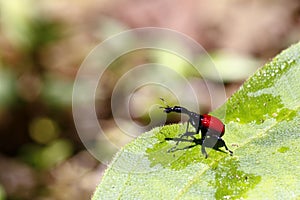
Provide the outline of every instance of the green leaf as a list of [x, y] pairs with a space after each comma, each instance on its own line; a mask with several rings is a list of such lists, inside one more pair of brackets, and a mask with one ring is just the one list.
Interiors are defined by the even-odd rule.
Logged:
[[[300, 42], [285, 50], [253, 75], [222, 107], [212, 113], [223, 120], [226, 125], [226, 133], [223, 138], [227, 142], [227, 146], [234, 152], [232, 157], [227, 153], [206, 148], [209, 156], [206, 160], [201, 153], [200, 146], [174, 152], [168, 153], [168, 149], [175, 145], [173, 141], [165, 141], [165, 137], [175, 137], [185, 131], [185, 125], [178, 124], [156, 128], [149, 132], [144, 134], [123, 148], [116, 156], [110, 166], [106, 171], [101, 183], [96, 190], [93, 199], [196, 199], [293, 199], [300, 198], [300, 112], [299, 108], [300, 102]], [[191, 145], [181, 142], [180, 147]]]

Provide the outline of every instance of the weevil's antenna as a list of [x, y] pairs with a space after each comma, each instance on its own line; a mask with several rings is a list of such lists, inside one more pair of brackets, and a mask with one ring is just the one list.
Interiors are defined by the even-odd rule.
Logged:
[[161, 106], [158, 108], [163, 108], [163, 109], [167, 108], [171, 108], [170, 107], [164, 99], [165, 98], [160, 97], [160, 100], [164, 103], [165, 107]]

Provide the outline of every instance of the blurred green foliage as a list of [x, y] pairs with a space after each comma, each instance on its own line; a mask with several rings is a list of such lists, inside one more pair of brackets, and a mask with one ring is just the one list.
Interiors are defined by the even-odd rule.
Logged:
[[45, 146], [43, 146], [36, 144], [31, 144], [23, 145], [23, 146], [20, 151], [20, 158], [24, 161], [37, 169], [48, 169], [65, 160], [72, 155], [73, 149], [72, 145], [69, 140], [62, 139], [58, 139], [51, 142]]
[[9, 1], [1, 1], [0, 3], [2, 14], [1, 12], [2, 22], [2, 30], [5, 35], [10, 42], [18, 48], [20, 48], [25, 52], [32, 52], [37, 50], [48, 43], [53, 41], [58, 40], [61, 29], [56, 21], [51, 21], [46, 18], [38, 9], [38, 4], [33, 0], [26, 0], [22, 1], [14, 0]]
[[16, 99], [16, 89], [15, 85], [16, 79], [12, 71], [0, 67], [0, 105], [0, 109], [3, 109], [10, 106]]
[[[40, 9], [40, 5], [35, 1], [29, 0], [19, 1], [0, 1], [1, 13], [1, 33], [3, 37], [2, 43], [3, 47], [0, 53], [0, 116], [1, 150], [5, 152], [9, 155], [16, 155], [21, 158], [25, 162], [38, 169], [48, 169], [65, 160], [73, 154], [76, 135], [65, 135], [73, 125], [61, 126], [65, 121], [64, 116], [70, 115], [70, 111], [72, 99], [72, 79], [65, 73], [53, 72], [47, 63], [48, 57], [44, 52], [49, 52], [55, 42], [59, 42], [65, 37], [62, 32], [65, 28], [60, 21], [51, 19]], [[69, 124], [71, 119], [66, 118]]]
[[5, 200], [6, 198], [6, 196], [5, 191], [1, 185], [0, 186], [0, 200]]

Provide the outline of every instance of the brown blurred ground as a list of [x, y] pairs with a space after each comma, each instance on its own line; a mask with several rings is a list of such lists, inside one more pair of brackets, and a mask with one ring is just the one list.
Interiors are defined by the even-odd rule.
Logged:
[[[71, 103], [72, 85], [78, 68], [83, 60], [94, 47], [109, 36], [131, 28], [150, 26], [169, 28], [185, 33], [203, 45], [207, 51], [213, 53], [221, 50], [235, 54], [233, 58], [245, 55], [256, 61], [264, 62], [300, 39], [300, 2], [296, 0], [236, 0], [232, 1], [208, 0], [154, 0], [150, 1], [140, 0], [108, 1], [102, 0], [52, 1], [14, 0], [10, 1], [2, 0], [0, 5], [1, 11], [0, 46], [0, 168], [0, 199], [88, 199], [101, 179], [105, 166], [97, 161], [85, 150], [78, 137], [73, 123]], [[107, 78], [108, 89], [97, 103], [99, 118], [105, 119], [107, 127], [112, 128], [113, 122], [110, 107], [110, 96], [119, 72], [117, 68], [110, 72]], [[232, 72], [234, 78], [225, 79], [226, 92], [229, 97], [247, 77]], [[130, 63], [139, 63], [142, 58], [133, 56], [124, 61], [123, 65]], [[200, 102], [203, 110], [210, 111], [210, 105], [204, 100]], [[254, 72], [241, 62], [239, 66], [250, 74]], [[135, 119], [143, 123], [147, 123], [147, 118]]]

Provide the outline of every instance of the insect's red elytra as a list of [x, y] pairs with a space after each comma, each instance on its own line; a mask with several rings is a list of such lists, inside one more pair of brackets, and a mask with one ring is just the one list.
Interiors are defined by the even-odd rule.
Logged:
[[[177, 141], [175, 146], [168, 151], [171, 152], [178, 150], [177, 145], [178, 147], [179, 142], [192, 142], [196, 144], [192, 145], [182, 148], [185, 149], [193, 147], [197, 145], [201, 145], [201, 151], [205, 158], [208, 156], [206, 152], [205, 147], [209, 147], [219, 151], [222, 151], [218, 148], [224, 147], [232, 156], [233, 152], [229, 150], [225, 142], [221, 137], [225, 134], [225, 126], [221, 120], [213, 116], [207, 114], [201, 115], [191, 111], [183, 107], [179, 106], [175, 106], [171, 107], [167, 105], [165, 101], [161, 99], [166, 105], [165, 107], [162, 107], [167, 114], [172, 112], [185, 114], [189, 116], [189, 121], [188, 119], [187, 125], [186, 132], [182, 134], [179, 138], [165, 138], [165, 140], [170, 140]], [[192, 125], [196, 131], [189, 131], [189, 125]], [[201, 139], [197, 138], [193, 136], [199, 133], [201, 133]], [[193, 139], [184, 139], [184, 137], [190, 137]]]
[[225, 130], [225, 126], [222, 122], [222, 121], [215, 117], [207, 114], [202, 115], [203, 117], [203, 118], [200, 124], [204, 127], [215, 131], [219, 133], [220, 133], [219, 137], [222, 137], [224, 134]]

